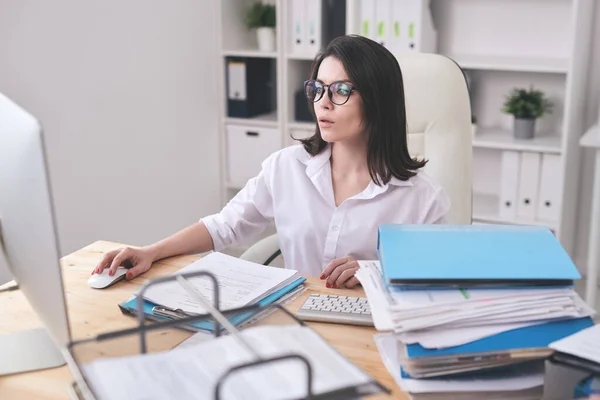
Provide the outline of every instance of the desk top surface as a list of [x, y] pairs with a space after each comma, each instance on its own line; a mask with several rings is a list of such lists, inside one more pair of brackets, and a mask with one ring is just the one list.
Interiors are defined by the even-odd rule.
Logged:
[[[88, 338], [104, 332], [134, 327], [136, 323], [135, 318], [123, 315], [117, 304], [129, 298], [145, 280], [172, 273], [196, 260], [196, 256], [181, 256], [159, 261], [155, 264], [151, 270], [131, 281], [122, 281], [106, 289], [96, 290], [89, 287], [87, 281], [93, 268], [106, 251], [122, 247], [122, 244], [100, 241], [85, 247], [61, 259], [72, 336], [74, 340]], [[310, 325], [343, 355], [363, 369], [382, 384], [392, 390], [392, 395], [371, 396], [370, 399], [387, 398], [409, 399], [407, 395], [402, 393], [383, 365], [373, 338], [376, 332], [374, 328], [323, 323], [310, 323]], [[59, 368], [4, 377], [0, 377], [0, 391], [2, 400], [15, 399], [42, 399], [63, 400], [69, 398], [67, 389], [73, 379], [68, 367], [64, 366]], [[0, 292], [0, 308], [2, 315], [0, 319], [0, 334], [40, 327], [39, 320], [20, 291]], [[308, 278], [306, 283], [307, 291], [285, 307], [293, 312], [297, 311], [306, 297], [311, 293], [319, 293], [358, 296], [364, 296], [362, 289], [327, 289], [319, 278]], [[171, 349], [194, 333], [182, 330], [171, 330], [160, 335], [161, 344]], [[278, 312], [261, 321], [260, 324], [279, 323], [290, 320], [282, 312]]]

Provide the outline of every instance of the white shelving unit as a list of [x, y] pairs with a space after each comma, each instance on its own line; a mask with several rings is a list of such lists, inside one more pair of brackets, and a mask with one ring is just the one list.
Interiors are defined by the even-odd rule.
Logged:
[[[568, 251], [572, 249], [576, 216], [580, 154], [578, 141], [585, 129], [582, 116], [592, 33], [594, 0], [431, 0], [430, 9], [438, 37], [436, 52], [452, 58], [465, 71], [472, 89], [472, 108], [477, 120], [477, 131], [473, 142], [474, 152], [473, 215], [475, 223], [527, 224], [550, 226]], [[294, 121], [294, 95], [309, 75], [314, 53], [295, 54], [292, 50], [291, 23], [293, 0], [267, 0], [277, 7], [276, 50], [271, 53], [259, 52], [254, 32], [249, 32], [243, 24], [244, 12], [255, 0], [221, 0], [217, 17], [217, 36], [221, 57], [218, 61], [220, 90], [216, 98], [220, 100], [223, 202], [227, 201], [241, 185], [230, 183], [228, 168], [235, 168], [235, 160], [230, 160], [227, 127], [231, 125], [278, 130], [279, 134], [271, 137], [279, 148], [295, 143], [290, 137], [310, 136], [314, 130], [313, 123]], [[559, 156], [561, 172], [555, 182], [560, 193], [560, 209], [554, 221], [532, 218], [501, 218], [500, 213], [500, 178], [501, 156], [503, 151], [529, 152]], [[276, 110], [266, 115], [245, 119], [227, 117], [225, 62], [226, 56], [273, 58], [276, 64]], [[532, 85], [544, 91], [556, 105], [553, 113], [537, 121], [535, 138], [531, 140], [517, 140], [512, 137], [512, 119], [500, 112], [506, 94], [514, 87], [528, 87]], [[359, 33], [361, 2], [378, 0], [346, 0], [346, 33]], [[247, 154], [255, 159], [256, 172], [260, 166], [261, 154]]]

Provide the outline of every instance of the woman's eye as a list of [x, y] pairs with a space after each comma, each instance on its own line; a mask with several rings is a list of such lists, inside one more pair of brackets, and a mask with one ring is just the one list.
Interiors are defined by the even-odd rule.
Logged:
[[344, 87], [340, 87], [336, 90], [336, 94], [337, 93], [341, 95], [348, 95], [349, 91], [348, 88]]

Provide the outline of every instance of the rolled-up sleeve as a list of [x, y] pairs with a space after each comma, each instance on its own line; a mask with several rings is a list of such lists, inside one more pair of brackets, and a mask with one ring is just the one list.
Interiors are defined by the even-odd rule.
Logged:
[[204, 223], [212, 237], [215, 251], [219, 251], [232, 245], [247, 243], [264, 231], [273, 219], [273, 204], [271, 192], [269, 186], [269, 179], [272, 169], [273, 159], [270, 157], [263, 162], [260, 173], [246, 183], [245, 187], [232, 198], [220, 212], [200, 219]]

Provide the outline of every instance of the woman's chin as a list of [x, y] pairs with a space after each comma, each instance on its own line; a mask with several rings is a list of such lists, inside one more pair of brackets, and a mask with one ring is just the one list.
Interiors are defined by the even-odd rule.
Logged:
[[340, 141], [343, 138], [336, 134], [335, 133], [328, 129], [321, 129], [321, 136], [323, 140], [329, 143]]

